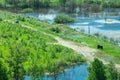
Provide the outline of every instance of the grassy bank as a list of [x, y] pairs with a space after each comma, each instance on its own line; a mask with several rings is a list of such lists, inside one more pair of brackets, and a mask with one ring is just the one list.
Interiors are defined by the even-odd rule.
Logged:
[[[57, 73], [62, 71], [67, 67], [72, 65], [75, 63], [77, 64], [82, 63], [86, 61], [81, 55], [75, 54], [73, 53], [76, 53], [72, 50], [63, 46], [57, 44], [53, 44], [57, 42], [54, 38], [43, 33], [46, 32], [46, 25], [50, 25], [49, 24], [42, 22], [41, 22], [37, 20], [12, 13], [0, 11], [0, 61], [3, 62], [4, 62], [5, 66], [2, 66], [6, 68], [5, 70], [8, 78], [10, 80], [13, 78], [17, 79], [18, 78], [22, 80], [25, 74], [26, 75], [30, 75], [34, 77], [39, 77], [44, 75], [44, 73]], [[22, 26], [23, 24], [37, 29], [38, 26], [39, 30], [40, 31], [35, 31]], [[1, 62], [0, 64], [2, 64]]]

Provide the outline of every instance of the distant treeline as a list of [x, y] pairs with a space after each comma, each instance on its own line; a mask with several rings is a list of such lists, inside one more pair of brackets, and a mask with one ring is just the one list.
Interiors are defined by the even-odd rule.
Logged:
[[5, 8], [23, 8], [21, 9], [26, 8], [35, 8], [33, 9], [46, 8], [57, 7], [61, 8], [62, 6], [62, 8], [66, 7], [72, 9], [70, 10], [74, 10], [74, 8], [79, 7], [85, 7], [90, 8], [88, 7], [92, 7], [96, 8], [94, 7], [102, 8], [111, 7], [120, 8], [120, 0], [1, 0], [0, 3], [0, 7]]

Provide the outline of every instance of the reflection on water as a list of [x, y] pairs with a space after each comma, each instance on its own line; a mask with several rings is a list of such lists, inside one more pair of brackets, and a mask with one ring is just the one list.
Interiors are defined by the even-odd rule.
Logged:
[[[56, 76], [56, 80], [86, 80], [86, 79], [88, 75], [89, 74], [87, 69], [88, 65], [89, 64], [83, 64], [81, 65], [77, 65], [69, 68], [65, 70], [65, 72], [60, 74]], [[49, 76], [45, 75], [43, 79], [44, 80], [55, 80], [54, 76]], [[31, 77], [27, 76], [26, 76], [24, 80], [30, 80]]]

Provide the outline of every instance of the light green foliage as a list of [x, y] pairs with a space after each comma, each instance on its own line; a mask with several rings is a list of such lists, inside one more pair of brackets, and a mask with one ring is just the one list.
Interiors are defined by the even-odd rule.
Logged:
[[[9, 70], [8, 71], [10, 75], [9, 78], [10, 79], [22, 80], [25, 75], [29, 75], [33, 77], [33, 78], [37, 78], [42, 77], [44, 73], [58, 73], [64, 70], [64, 68], [65, 68], [73, 64], [74, 63], [80, 63], [85, 62], [85, 59], [80, 55], [74, 54], [74, 51], [65, 47], [59, 45], [49, 44], [50, 43], [56, 42], [56, 40], [52, 37], [46, 34], [44, 34], [45, 29], [46, 30], [45, 26], [48, 26], [48, 24], [43, 22], [38, 21], [38, 20], [27, 17], [21, 16], [23, 15], [18, 15], [10, 13], [0, 12], [2, 16], [1, 16], [3, 19], [4, 20], [0, 22], [0, 58], [1, 56], [5, 63], [5, 64], [9, 64], [4, 66], [7, 67], [8, 67]], [[22, 26], [25, 25], [38, 29], [38, 31], [33, 30]], [[15, 19], [19, 21], [19, 24], [15, 23]], [[1, 76], [0, 76], [0, 77], [4, 78]]]

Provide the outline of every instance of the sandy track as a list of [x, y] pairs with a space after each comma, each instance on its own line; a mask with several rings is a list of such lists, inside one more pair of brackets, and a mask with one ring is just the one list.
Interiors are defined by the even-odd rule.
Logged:
[[73, 49], [76, 53], [81, 54], [85, 57], [90, 60], [93, 60], [94, 58], [93, 54], [95, 54], [93, 53], [97, 51], [96, 50], [85, 46], [80, 46], [74, 43], [75, 42], [67, 41], [59, 37], [55, 37], [54, 35], [54, 37], [58, 42], [58, 44], [62, 45], [69, 48]]

